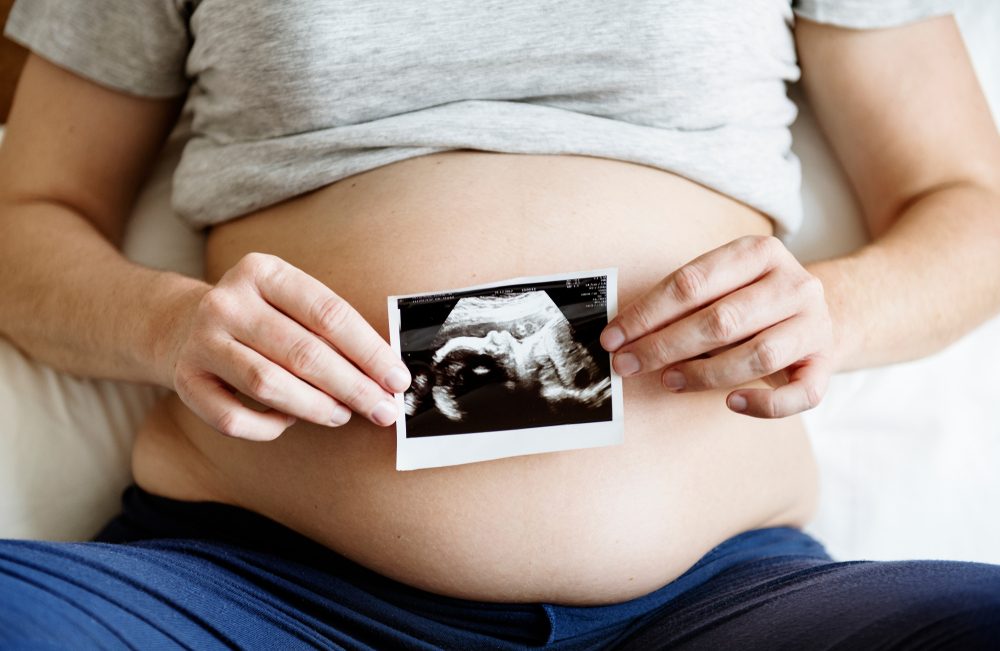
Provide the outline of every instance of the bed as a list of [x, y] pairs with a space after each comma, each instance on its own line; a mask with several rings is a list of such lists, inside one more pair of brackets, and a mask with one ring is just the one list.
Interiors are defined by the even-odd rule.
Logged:
[[[819, 513], [810, 528], [838, 558], [946, 558], [1000, 563], [1000, 458], [1000, 420], [993, 412], [1000, 403], [1000, 318], [994, 319], [944, 351], [924, 360], [836, 376], [823, 403], [805, 417], [820, 464], [822, 491]], [[116, 511], [119, 492], [129, 481], [129, 451], [136, 424], [162, 391], [152, 387], [72, 377], [30, 360], [4, 339], [0, 338], [0, 503], [0, 538], [85, 539]], [[847, 183], [817, 129], [807, 105], [800, 101], [801, 114], [793, 129], [795, 151], [803, 161], [806, 226], [787, 244], [802, 260], [815, 260], [852, 250], [864, 242], [866, 234]], [[141, 263], [199, 276], [203, 238], [183, 225], [169, 209], [170, 175], [186, 137], [186, 124], [179, 124], [138, 201], [126, 240], [126, 254]], [[996, 119], [1000, 116], [1000, 4], [992, 0], [967, 0], [960, 10], [959, 21]]]

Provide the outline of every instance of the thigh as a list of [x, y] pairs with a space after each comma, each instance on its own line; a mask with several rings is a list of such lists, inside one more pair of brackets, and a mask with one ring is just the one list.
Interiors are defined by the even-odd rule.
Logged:
[[286, 539], [274, 553], [206, 540], [164, 539], [125, 544], [0, 541], [0, 649], [244, 649], [346, 649], [362, 651], [405, 648], [414, 651], [491, 648], [499, 650], [522, 649], [549, 634], [542, 608], [529, 609], [446, 599], [404, 586], [310, 545], [297, 545]]
[[[101, 648], [106, 649], [170, 648], [225, 649], [252, 646], [254, 642], [284, 644], [283, 649], [304, 646], [296, 639], [294, 621], [285, 633], [274, 627], [260, 626], [269, 609], [254, 600], [233, 574], [208, 558], [166, 548], [85, 543], [62, 543], [27, 541], [1, 541], [0, 546], [0, 648], [27, 649]], [[218, 624], [225, 618], [230, 624], [224, 632]]]
[[996, 649], [1000, 643], [1000, 566], [946, 561], [853, 562], [791, 561], [769, 562], [734, 568], [668, 605], [623, 644], [620, 649], [675, 649], [688, 651], [727, 648], [780, 650], [821, 649]]

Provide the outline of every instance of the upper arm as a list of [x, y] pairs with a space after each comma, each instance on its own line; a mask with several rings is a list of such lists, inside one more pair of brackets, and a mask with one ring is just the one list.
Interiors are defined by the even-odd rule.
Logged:
[[823, 25], [804, 19], [797, 20], [795, 33], [805, 92], [824, 132], [852, 182], [873, 235], [881, 235], [906, 206], [934, 189], [968, 182], [1000, 190], [1000, 136], [993, 121], [955, 23], [952, 17], [940, 17], [894, 29], [854, 30]]
[[0, 202], [48, 201], [67, 206], [91, 221], [106, 237], [115, 242], [119, 240], [138, 189], [176, 118], [180, 99], [153, 99], [134, 96], [107, 88], [61, 68], [35, 55], [30, 55], [20, 78], [0, 152]]

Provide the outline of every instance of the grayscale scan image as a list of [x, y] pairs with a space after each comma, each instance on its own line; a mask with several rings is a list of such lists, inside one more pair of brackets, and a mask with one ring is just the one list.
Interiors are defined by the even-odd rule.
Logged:
[[412, 373], [413, 383], [404, 396], [407, 438], [597, 422], [612, 420], [610, 355], [600, 347], [598, 337], [608, 321], [606, 276], [594, 276], [398, 299], [402, 358]]

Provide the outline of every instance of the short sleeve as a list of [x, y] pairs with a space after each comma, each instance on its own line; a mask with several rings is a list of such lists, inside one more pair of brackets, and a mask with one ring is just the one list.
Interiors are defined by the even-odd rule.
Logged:
[[848, 28], [863, 29], [894, 27], [918, 21], [930, 17], [952, 13], [954, 9], [954, 1], [944, 0], [794, 0], [793, 8], [796, 15], [814, 21]]
[[189, 85], [185, 75], [185, 64], [191, 41], [185, 7], [180, 0], [18, 0], [10, 12], [4, 35], [55, 64], [107, 87], [136, 95], [151, 97], [171, 97], [185, 94]]

